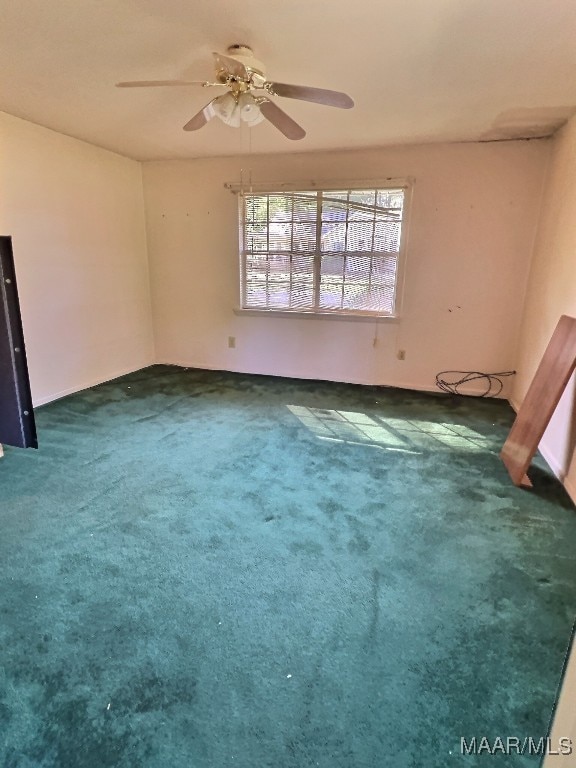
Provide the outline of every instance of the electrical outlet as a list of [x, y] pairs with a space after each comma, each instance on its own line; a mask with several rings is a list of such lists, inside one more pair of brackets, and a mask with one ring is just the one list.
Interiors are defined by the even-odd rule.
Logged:
[[397, 353], [397, 359], [403, 361], [405, 360], [406, 354], [405, 350], [398, 350]]
[[236, 338], [233, 336], [229, 336], [228, 339], [228, 347], [232, 349], [236, 347]]

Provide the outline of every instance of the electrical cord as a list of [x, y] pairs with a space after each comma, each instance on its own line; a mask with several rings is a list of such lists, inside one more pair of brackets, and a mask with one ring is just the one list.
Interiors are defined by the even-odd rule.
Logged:
[[[504, 385], [502, 379], [516, 374], [516, 371], [508, 371], [492, 373], [477, 372], [473, 371], [470, 372], [449, 370], [439, 372], [436, 376], [436, 385], [443, 391], [450, 394], [474, 396], [479, 397], [497, 397], [501, 392]], [[478, 380], [485, 380], [486, 387], [485, 391], [477, 395], [461, 392], [459, 388], [463, 385]], [[447, 375], [461, 375], [461, 378], [451, 381], [441, 378]]]

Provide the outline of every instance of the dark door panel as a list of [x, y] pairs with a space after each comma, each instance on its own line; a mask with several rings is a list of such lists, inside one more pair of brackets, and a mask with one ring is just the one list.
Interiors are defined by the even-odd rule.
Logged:
[[18, 447], [38, 447], [26, 357], [13, 258], [11, 238], [6, 236], [0, 236], [0, 443]]

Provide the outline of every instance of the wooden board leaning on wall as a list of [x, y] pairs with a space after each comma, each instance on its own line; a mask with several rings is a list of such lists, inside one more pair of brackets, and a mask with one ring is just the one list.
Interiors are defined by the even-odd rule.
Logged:
[[532, 483], [528, 477], [527, 472], [533, 457], [570, 378], [576, 368], [576, 319], [562, 315], [550, 340], [539, 366], [518, 412], [513, 425], [500, 454], [514, 484], [518, 486], [531, 487]]

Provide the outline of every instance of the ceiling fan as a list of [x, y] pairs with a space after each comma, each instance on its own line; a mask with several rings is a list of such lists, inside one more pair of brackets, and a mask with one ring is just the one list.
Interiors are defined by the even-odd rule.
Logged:
[[226, 92], [214, 98], [183, 127], [187, 131], [198, 130], [215, 117], [236, 128], [243, 122], [253, 126], [266, 119], [291, 140], [301, 140], [307, 133], [268, 96], [277, 96], [307, 101], [333, 107], [348, 109], [354, 106], [353, 100], [346, 94], [338, 91], [273, 82], [266, 79], [264, 65], [254, 57], [252, 49], [247, 45], [236, 44], [228, 47], [226, 54], [214, 53], [216, 76], [216, 82], [202, 81], [176, 80], [131, 81], [117, 83], [117, 87], [196, 86], [226, 88]]

